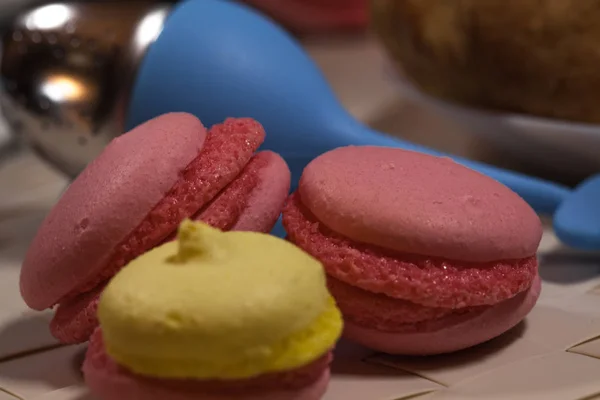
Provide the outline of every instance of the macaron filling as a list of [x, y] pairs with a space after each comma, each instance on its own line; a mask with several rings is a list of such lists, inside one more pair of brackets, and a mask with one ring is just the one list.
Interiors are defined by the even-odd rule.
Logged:
[[408, 325], [443, 319], [458, 314], [476, 315], [491, 306], [512, 298], [530, 287], [537, 274], [537, 260], [535, 256], [519, 259], [477, 263], [451, 260], [414, 254], [402, 253], [351, 240], [325, 226], [303, 205], [299, 194], [295, 193], [289, 199], [284, 209], [283, 222], [290, 240], [313, 256], [322, 261], [328, 274], [329, 287], [344, 315], [356, 324], [380, 328], [387, 331], [401, 331], [407, 329]]
[[107, 353], [118, 363], [141, 375], [165, 378], [226, 379], [243, 379], [266, 373], [289, 370], [310, 363], [329, 351], [339, 336], [342, 326], [341, 315], [327, 289], [325, 275], [320, 263], [288, 242], [265, 234], [237, 231], [224, 232], [203, 223], [186, 220], [181, 224], [176, 241], [166, 243], [133, 260], [113, 278], [102, 294], [98, 312]]
[[[182, 171], [180, 179], [146, 217], [111, 254], [103, 269], [89, 279], [88, 284], [82, 285], [57, 302], [58, 306], [50, 328], [54, 336], [65, 343], [77, 343], [89, 337], [97, 324], [83, 324], [84, 321], [95, 320], [96, 300], [89, 301], [89, 293], [100, 294], [98, 287], [102, 287], [128, 262], [163, 242], [176, 230], [178, 225], [183, 219], [200, 213], [199, 218], [225, 227], [233, 225], [243, 209], [244, 203], [234, 195], [249, 194], [258, 182], [259, 171], [266, 165], [264, 157], [254, 153], [264, 140], [265, 133], [261, 125], [250, 119], [229, 119], [222, 123], [212, 127], [198, 156]], [[85, 328], [84, 331], [68, 331], [67, 326]]]
[[[340, 330], [339, 312], [333, 299], [329, 298], [324, 311], [306, 327], [268, 346], [262, 346], [261, 353], [239, 351], [235, 353], [227, 351], [229, 344], [215, 343], [212, 350], [204, 348], [198, 351], [189, 348], [187, 352], [178, 354], [174, 351], [179, 347], [175, 343], [170, 345], [164, 340], [156, 346], [156, 350], [169, 346], [168, 356], [149, 351], [141, 352], [131, 346], [127, 346], [130, 333], [119, 330], [111, 330], [108, 339], [105, 332], [105, 348], [112, 359], [134, 372], [142, 375], [176, 379], [189, 377], [200, 379], [220, 378], [225, 379], [244, 379], [268, 373], [291, 370], [311, 363], [328, 351], [336, 340]], [[105, 324], [105, 331], [109, 329]]]

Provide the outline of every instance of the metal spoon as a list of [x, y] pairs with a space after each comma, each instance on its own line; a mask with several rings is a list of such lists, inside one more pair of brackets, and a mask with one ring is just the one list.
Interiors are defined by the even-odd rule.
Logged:
[[88, 162], [95, 158], [110, 140], [123, 132], [127, 105], [137, 69], [148, 47], [158, 37], [172, 4], [153, 1], [118, 1], [86, 2], [78, 1], [54, 3], [32, 8], [17, 16], [4, 34], [1, 72], [4, 89], [0, 98], [3, 112], [17, 138], [27, 142], [52, 165], [72, 177], [78, 174]]

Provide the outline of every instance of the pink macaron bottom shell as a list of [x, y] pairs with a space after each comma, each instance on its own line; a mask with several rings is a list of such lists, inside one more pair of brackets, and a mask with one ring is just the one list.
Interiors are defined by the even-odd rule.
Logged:
[[473, 315], [466, 314], [446, 317], [438, 321], [435, 325], [408, 332], [385, 332], [346, 321], [343, 335], [348, 339], [374, 350], [390, 354], [409, 355], [433, 355], [454, 352], [486, 342], [503, 334], [519, 324], [534, 307], [541, 292], [541, 281], [537, 275], [530, 288], [512, 298], [495, 305]]
[[95, 395], [104, 400], [186, 400], [190, 399], [209, 400], [319, 400], [326, 391], [330, 375], [329, 368], [332, 358], [331, 352], [308, 365], [293, 371], [268, 374], [249, 379], [225, 381], [213, 380], [207, 381], [150, 378], [137, 375], [114, 362], [106, 352], [104, 347], [101, 330], [97, 329], [92, 336], [83, 366], [83, 370], [85, 381]]
[[98, 325], [97, 310], [100, 296], [107, 283], [100, 285], [88, 292], [84, 292], [77, 296], [74, 296], [67, 301], [63, 302], [56, 307], [55, 313], [50, 323], [50, 333], [63, 344], [73, 344], [82, 343], [88, 340]]
[[328, 274], [341, 281], [373, 293], [381, 293], [393, 298], [405, 300], [428, 307], [451, 308], [492, 305], [511, 298], [530, 287], [537, 273], [538, 264], [535, 255], [522, 259], [477, 263], [446, 259], [423, 255], [397, 252], [372, 245], [353, 241], [333, 231], [320, 222], [302, 203], [300, 196], [297, 192], [290, 196], [284, 208], [282, 221], [288, 235], [289, 240], [322, 262]]
[[329, 290], [344, 316], [344, 320], [358, 325], [368, 327], [379, 331], [398, 332], [412, 331], [426, 324], [430, 325], [437, 321], [444, 321], [447, 317], [466, 314], [473, 315], [481, 312], [490, 306], [484, 306], [468, 307], [456, 309], [424, 306], [405, 300], [397, 299], [381, 294], [373, 293], [345, 283], [328, 275], [327, 282]]

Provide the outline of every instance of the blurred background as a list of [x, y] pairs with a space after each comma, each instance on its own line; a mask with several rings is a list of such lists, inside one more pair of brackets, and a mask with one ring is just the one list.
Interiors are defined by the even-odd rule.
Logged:
[[[600, 54], [597, 45], [600, 34], [600, 7], [591, 1], [560, 1], [504, 0], [448, 2], [443, 0], [249, 0], [245, 2], [274, 18], [297, 36], [324, 73], [344, 106], [357, 118], [378, 130], [451, 153], [525, 172], [569, 184], [574, 184], [600, 170], [600, 108], [600, 73], [597, 69]], [[29, 9], [51, 3], [43, 0], [0, 0], [0, 23], [4, 37], [2, 77], [5, 84], [8, 80], [7, 75], [24, 76], [6, 58], [20, 54], [15, 41], [25, 40], [11, 31]], [[24, 143], [12, 143], [11, 138], [28, 134], [29, 125], [13, 118], [19, 112], [3, 101], [4, 120], [0, 120], [0, 146], [9, 154]], [[108, 0], [97, 4], [106, 8], [112, 3], [129, 3], [124, 0]], [[10, 89], [3, 85], [3, 99], [11, 96]], [[106, 31], [113, 29], [114, 21], [107, 17]], [[65, 131], [75, 128], [63, 125], [60, 129]]]

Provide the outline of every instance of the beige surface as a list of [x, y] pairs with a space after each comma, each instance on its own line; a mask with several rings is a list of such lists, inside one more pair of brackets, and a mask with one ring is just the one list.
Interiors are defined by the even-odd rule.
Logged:
[[18, 398], [13, 395], [10, 394], [1, 390], [0, 391], [0, 400], [17, 400]]
[[[505, 336], [470, 350], [447, 356], [424, 358], [406, 358], [377, 355], [347, 343], [340, 345], [333, 369], [333, 378], [325, 400], [397, 400], [411, 398], [442, 400], [471, 399], [499, 399], [582, 400], [600, 392], [600, 289], [600, 255], [579, 253], [562, 248], [551, 232], [547, 231], [540, 249], [541, 269], [544, 285], [540, 304], [524, 323]], [[84, 347], [47, 348], [56, 344], [47, 331], [48, 313], [29, 312], [18, 296], [18, 277], [20, 261], [37, 226], [66, 185], [66, 181], [27, 153], [0, 168], [0, 400], [92, 400], [82, 383], [79, 368]], [[384, 63], [375, 46], [367, 42], [359, 41], [352, 45], [338, 43], [314, 45], [312, 53], [320, 64], [324, 66], [334, 87], [347, 107], [360, 119], [372, 122], [382, 121], [381, 115], [389, 113], [393, 104], [402, 104], [397, 94], [391, 90], [382, 74]], [[418, 123], [405, 108], [406, 118], [399, 118], [409, 126]], [[466, 153], [471, 152], [467, 142], [450, 142]]]
[[[507, 132], [505, 127], [501, 128], [489, 125], [490, 123], [474, 125], [472, 120], [462, 121], [439, 112], [423, 101], [415, 101], [414, 96], [402, 96], [401, 90], [405, 89], [404, 83], [400, 83], [397, 71], [391, 68], [380, 46], [368, 37], [358, 37], [351, 40], [332, 39], [309, 41], [309, 52], [324, 70], [332, 86], [346, 107], [356, 116], [380, 131], [453, 154], [467, 157], [551, 179], [573, 184], [578, 182], [581, 177], [568, 172], [569, 168], [561, 168], [549, 167], [545, 161], [530, 155], [541, 154], [539, 143], [545, 141], [537, 138], [532, 142], [530, 137], [527, 143], [520, 141], [519, 152], [515, 152], [515, 146], [498, 148], [497, 143], [509, 141], [514, 133]], [[540, 131], [535, 129], [526, 135], [522, 132], [516, 137], [525, 138], [529, 135], [540, 135]], [[518, 155], [524, 148], [528, 150], [528, 156]], [[550, 152], [551, 159], [563, 155]], [[564, 134], [558, 136], [564, 141]], [[529, 151], [533, 145], [536, 150]], [[491, 131], [495, 131], [495, 139]]]
[[391, 69], [381, 48], [375, 41], [368, 37], [358, 37], [351, 40], [319, 40], [309, 41], [308, 46], [309, 53], [325, 73], [332, 87], [342, 102], [353, 115], [381, 131], [406, 138], [416, 142], [435, 147], [455, 154], [480, 158], [488, 158], [492, 150], [480, 137], [466, 134], [465, 130], [440, 115], [432, 115], [429, 110], [425, 110], [405, 100], [398, 91], [398, 84], [395, 72]]

